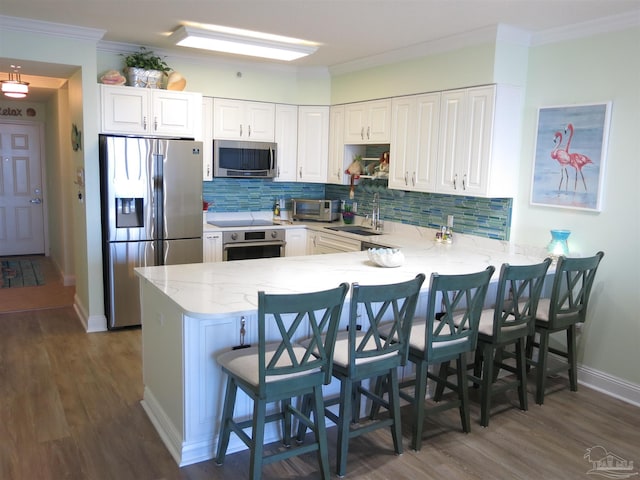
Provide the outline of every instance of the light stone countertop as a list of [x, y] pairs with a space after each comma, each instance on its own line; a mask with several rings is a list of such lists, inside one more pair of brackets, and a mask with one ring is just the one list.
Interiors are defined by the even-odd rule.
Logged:
[[[257, 292], [262, 289], [268, 293], [299, 293], [336, 287], [340, 283], [381, 284], [405, 281], [422, 272], [427, 276], [423, 289], [428, 291], [430, 275], [434, 272], [445, 274], [471, 273], [493, 265], [497, 268], [493, 280], [497, 280], [501, 264], [507, 262], [515, 265], [541, 262], [547, 254], [544, 248], [521, 248], [507, 242], [454, 233], [454, 244], [435, 243], [435, 230], [395, 223], [386, 222], [384, 235], [362, 237], [358, 235], [339, 233], [344, 236], [401, 248], [405, 258], [404, 265], [394, 268], [380, 268], [369, 260], [366, 251], [357, 252], [210, 263], [135, 268], [137, 275], [153, 284], [188, 315], [197, 318], [212, 318], [255, 313], [257, 306]], [[309, 223], [293, 225], [297, 228], [304, 226], [312, 230], [321, 230], [328, 224]]]

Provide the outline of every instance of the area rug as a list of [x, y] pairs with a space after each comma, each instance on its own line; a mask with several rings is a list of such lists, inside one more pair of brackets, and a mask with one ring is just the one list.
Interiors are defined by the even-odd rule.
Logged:
[[7, 259], [0, 262], [2, 273], [1, 288], [39, 286], [45, 284], [45, 279], [40, 264], [37, 260], [25, 259]]

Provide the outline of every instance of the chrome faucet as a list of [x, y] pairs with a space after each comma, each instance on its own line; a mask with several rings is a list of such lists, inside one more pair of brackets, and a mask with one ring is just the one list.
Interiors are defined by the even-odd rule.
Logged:
[[381, 231], [383, 227], [383, 224], [380, 218], [380, 202], [378, 193], [374, 193], [373, 201], [372, 205], [371, 222], [371, 226], [373, 230], [377, 231]]

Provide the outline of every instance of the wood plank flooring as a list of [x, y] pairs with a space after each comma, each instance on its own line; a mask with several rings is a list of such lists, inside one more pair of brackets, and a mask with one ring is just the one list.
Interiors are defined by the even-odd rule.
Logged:
[[[43, 255], [27, 256], [23, 258], [35, 259], [41, 264], [41, 268], [45, 278], [45, 285], [29, 287], [9, 288], [0, 288], [0, 313], [23, 311], [50, 308], [55, 308], [73, 305], [75, 290], [75, 286], [64, 286], [62, 279], [51, 258]], [[2, 259], [8, 257], [0, 257]]]
[[[228, 456], [224, 466], [218, 468], [212, 460], [178, 469], [140, 405], [142, 390], [140, 330], [85, 334], [71, 307], [0, 314], [0, 480], [63, 479], [82, 480], [239, 479], [248, 477], [248, 453], [242, 452]], [[578, 392], [569, 392], [563, 381], [557, 381], [544, 406], [535, 405], [531, 396], [529, 412], [518, 411], [515, 395], [498, 396], [488, 429], [479, 426], [479, 405], [472, 403], [472, 433], [461, 433], [457, 411], [450, 411], [426, 425], [426, 439], [420, 452], [409, 450], [410, 411], [403, 411], [405, 453], [399, 457], [393, 454], [390, 433], [384, 429], [351, 440], [347, 478], [372, 480], [393, 479], [469, 479], [587, 479], [592, 465], [584, 456], [587, 448], [599, 445], [618, 456], [640, 466], [640, 409], [582, 386]], [[315, 454], [304, 456], [264, 467], [263, 479], [317, 479], [318, 471]], [[332, 470], [335, 462], [335, 427], [329, 430]]]

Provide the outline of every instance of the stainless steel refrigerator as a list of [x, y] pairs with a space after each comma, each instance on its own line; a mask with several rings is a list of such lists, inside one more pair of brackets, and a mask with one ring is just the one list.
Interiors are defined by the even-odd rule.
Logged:
[[134, 272], [135, 267], [195, 263], [202, 262], [202, 142], [187, 140], [127, 137], [100, 135], [99, 144], [101, 178], [103, 263], [105, 294], [105, 310], [108, 328], [113, 329], [140, 324], [139, 281]]

